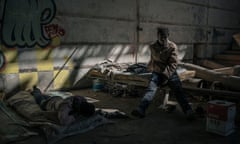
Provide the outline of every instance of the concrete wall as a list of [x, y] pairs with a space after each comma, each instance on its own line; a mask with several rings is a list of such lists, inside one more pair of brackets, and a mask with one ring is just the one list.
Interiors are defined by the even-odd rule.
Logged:
[[[28, 0], [0, 0], [1, 51], [2, 53], [1, 59], [5, 62], [0, 63], [1, 71], [1, 89], [9, 92], [13, 89], [27, 89], [36, 84], [44, 90], [52, 80], [53, 84], [49, 85], [49, 89], [55, 89], [63, 87], [71, 87], [85, 74], [88, 69], [98, 62], [107, 59], [117, 62], [147, 62], [149, 57], [148, 44], [152, 41], [156, 40], [156, 27], [161, 26], [167, 26], [170, 30], [170, 38], [177, 43], [181, 52], [185, 55], [183, 59], [192, 62], [194, 50], [198, 50], [198, 58], [209, 58], [229, 47], [232, 41], [232, 35], [240, 31], [240, 0], [203, 0], [199, 1], [195, 0], [100, 0], [37, 0], [38, 4], [29, 2]], [[59, 71], [67, 60], [67, 62], [60, 74]], [[141, 30], [137, 30], [139, 26]]]

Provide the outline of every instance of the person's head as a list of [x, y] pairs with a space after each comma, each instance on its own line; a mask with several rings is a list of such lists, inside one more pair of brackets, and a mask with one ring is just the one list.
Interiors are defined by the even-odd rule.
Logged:
[[166, 44], [169, 36], [169, 32], [168, 28], [164, 27], [158, 27], [157, 30], [157, 35], [159, 43], [163, 44], [164, 46]]
[[73, 105], [74, 111], [75, 111], [80, 115], [85, 116], [83, 117], [88, 117], [92, 116], [95, 112], [95, 107], [92, 103], [84, 102], [79, 103], [74, 101], [73, 100]]

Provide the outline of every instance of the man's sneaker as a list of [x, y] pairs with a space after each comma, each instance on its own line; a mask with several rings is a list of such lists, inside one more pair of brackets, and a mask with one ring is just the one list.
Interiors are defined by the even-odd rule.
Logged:
[[187, 110], [186, 114], [187, 120], [192, 121], [196, 119], [195, 115], [193, 111], [194, 110]]
[[167, 113], [171, 113], [175, 111], [176, 109], [176, 105], [167, 105], [165, 110]]
[[131, 114], [134, 116], [141, 118], [145, 117], [145, 112], [148, 107], [150, 103], [150, 102], [146, 100], [142, 100], [137, 108], [138, 109], [133, 110]]
[[134, 116], [140, 118], [144, 118], [145, 116], [145, 112], [141, 111], [139, 108], [134, 110], [130, 113]]

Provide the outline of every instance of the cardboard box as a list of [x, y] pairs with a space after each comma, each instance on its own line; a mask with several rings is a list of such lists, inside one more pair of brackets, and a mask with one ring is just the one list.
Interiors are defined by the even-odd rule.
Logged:
[[236, 107], [235, 103], [230, 102], [226, 101], [218, 100], [208, 101], [207, 112], [207, 131], [211, 132], [224, 136], [226, 136], [234, 132], [235, 126], [235, 121]]

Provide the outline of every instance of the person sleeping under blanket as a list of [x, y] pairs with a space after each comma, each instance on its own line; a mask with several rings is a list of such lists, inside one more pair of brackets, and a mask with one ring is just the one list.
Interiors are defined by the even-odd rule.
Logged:
[[31, 96], [32, 94], [35, 99], [36, 103], [40, 106], [42, 110], [47, 111], [53, 111], [57, 112], [57, 118], [60, 125], [69, 125], [75, 122], [75, 121], [85, 117], [86, 118], [93, 116], [95, 112], [95, 106], [91, 103], [87, 102], [87, 100], [82, 96], [73, 96], [63, 99], [62, 97], [58, 96], [49, 96], [42, 93], [40, 89], [35, 86], [33, 88], [33, 91], [31, 91]]

